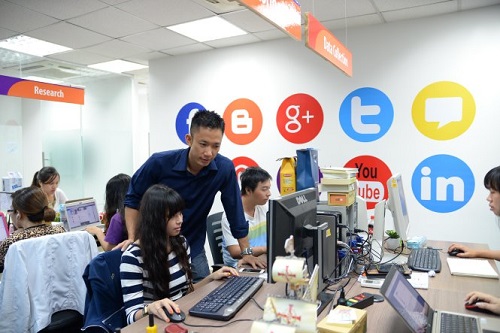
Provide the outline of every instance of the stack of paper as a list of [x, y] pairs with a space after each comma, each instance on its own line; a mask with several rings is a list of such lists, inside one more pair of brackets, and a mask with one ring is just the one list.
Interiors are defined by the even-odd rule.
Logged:
[[455, 257], [448, 257], [447, 261], [450, 271], [452, 275], [463, 276], [468, 276], [490, 278], [494, 278], [498, 280], [499, 276], [488, 260], [484, 259], [459, 258]]

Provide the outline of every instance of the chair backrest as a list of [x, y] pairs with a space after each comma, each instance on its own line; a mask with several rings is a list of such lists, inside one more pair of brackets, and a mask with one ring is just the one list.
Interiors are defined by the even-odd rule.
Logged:
[[65, 310], [74, 310], [83, 315], [85, 302], [86, 288], [82, 275], [87, 265], [98, 253], [97, 245], [92, 235], [84, 231], [78, 231], [44, 236], [18, 241], [9, 246], [5, 260], [5, 266], [0, 287], [0, 318], [10, 318], [6, 320], [0, 320], [0, 332], [38, 332], [48, 326], [51, 322], [53, 314]]
[[211, 251], [213, 260], [215, 265], [219, 265], [223, 264], [222, 246], [223, 236], [221, 223], [223, 212], [218, 212], [208, 216], [206, 221], [207, 225], [207, 236]]
[[87, 287], [87, 293], [85, 305], [83, 332], [104, 332], [108, 333], [113, 332], [117, 328], [121, 328], [127, 325], [123, 301], [120, 277], [121, 249], [118, 249], [101, 253], [90, 262], [84, 272], [83, 278]]

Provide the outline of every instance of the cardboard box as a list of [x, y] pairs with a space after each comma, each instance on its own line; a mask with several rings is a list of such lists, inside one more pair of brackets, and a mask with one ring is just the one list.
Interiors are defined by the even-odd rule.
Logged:
[[327, 201], [328, 205], [337, 206], [349, 206], [353, 204], [355, 202], [356, 198], [356, 190], [345, 193], [329, 192], [327, 192]]
[[320, 321], [317, 325], [318, 332], [323, 333], [367, 333], [367, 312], [364, 310], [343, 306], [339, 305], [332, 311], [341, 310], [352, 309], [356, 314], [356, 320], [351, 324], [340, 323], [342, 324], [334, 323], [330, 323], [329, 320], [328, 315]]

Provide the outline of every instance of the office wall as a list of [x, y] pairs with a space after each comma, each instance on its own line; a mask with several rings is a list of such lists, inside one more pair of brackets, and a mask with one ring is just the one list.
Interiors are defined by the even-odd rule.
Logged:
[[132, 133], [133, 115], [141, 120], [146, 119], [147, 107], [143, 97], [136, 97], [135, 84], [131, 77], [117, 76], [113, 78], [90, 81], [85, 84], [85, 102], [83, 106], [73, 104], [52, 102], [6, 96], [0, 96], [0, 127], [7, 130], [0, 139], [2, 155], [7, 161], [1, 164], [2, 177], [8, 171], [21, 171], [24, 177], [24, 186], [29, 186], [34, 173], [42, 167], [42, 153], [45, 152], [46, 165], [54, 165], [62, 175], [60, 186], [70, 198], [95, 197], [101, 210], [104, 205], [105, 182], [118, 173], [132, 174], [134, 169], [133, 151], [144, 161], [143, 155], [148, 153], [147, 145], [142, 138], [148, 136], [140, 121], [136, 121], [135, 131], [139, 131], [140, 137], [134, 143]]
[[[500, 98], [498, 93], [500, 70], [498, 63], [500, 56], [500, 6], [430, 18], [340, 31], [335, 33], [352, 52], [354, 73], [350, 79], [299, 42], [286, 39], [183, 56], [157, 59], [150, 62], [150, 152], [185, 147], [176, 128], [177, 115], [187, 103], [197, 103], [222, 115], [233, 101], [243, 98], [252, 100], [261, 111], [263, 122], [261, 131], [255, 140], [247, 144], [237, 144], [226, 136], [220, 153], [232, 159], [243, 156], [249, 157], [276, 177], [279, 167], [278, 157], [295, 155], [295, 149], [310, 147], [319, 149], [319, 166], [342, 166], [352, 159], [363, 161], [363, 155], [373, 156], [378, 162], [374, 170], [387, 166], [392, 173], [402, 173], [411, 224], [410, 235], [424, 235], [431, 239], [439, 239], [488, 243], [491, 248], [498, 248], [499, 227], [485, 200], [487, 193], [482, 184], [484, 174], [492, 167], [499, 165], [500, 133], [498, 126], [500, 119]], [[444, 122], [462, 122], [468, 117], [466, 126], [453, 132], [449, 139], [437, 129], [438, 137], [431, 137], [424, 133], [426, 122], [413, 118], [412, 111], [419, 95], [438, 82], [451, 82], [454, 87], [461, 87], [472, 96], [473, 106], [464, 107], [463, 114], [457, 116], [456, 110], [441, 110], [437, 117]], [[449, 168], [453, 169], [455, 160], [473, 175], [457, 175], [465, 179], [465, 185], [472, 188], [468, 197], [462, 193], [463, 206], [448, 212], [437, 212], [428, 206], [415, 188], [426, 175], [422, 173], [427, 162], [437, 169], [440, 162], [450, 163]], [[367, 139], [358, 133], [347, 133], [345, 120], [340, 115], [349, 96], [363, 88], [371, 88], [379, 96], [386, 96], [393, 110], [392, 117], [383, 118], [379, 124], [389, 124], [385, 132]], [[307, 142], [292, 143], [279, 133], [276, 116], [283, 102], [292, 95], [300, 93], [312, 96], [320, 105], [324, 119], [320, 132]], [[222, 205], [216, 200], [213, 211], [221, 210]], [[273, 181], [273, 196], [278, 195], [278, 189]], [[426, 120], [432, 121], [432, 114], [425, 114]], [[449, 189], [446, 198], [450, 202], [452, 193]], [[370, 123], [370, 117], [360, 120]]]

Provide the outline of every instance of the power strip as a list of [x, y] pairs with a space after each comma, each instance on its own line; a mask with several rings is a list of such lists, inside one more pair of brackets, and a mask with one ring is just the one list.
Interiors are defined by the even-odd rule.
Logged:
[[362, 287], [378, 289], [380, 289], [383, 283], [384, 283], [384, 279], [362, 279], [360, 282]]

